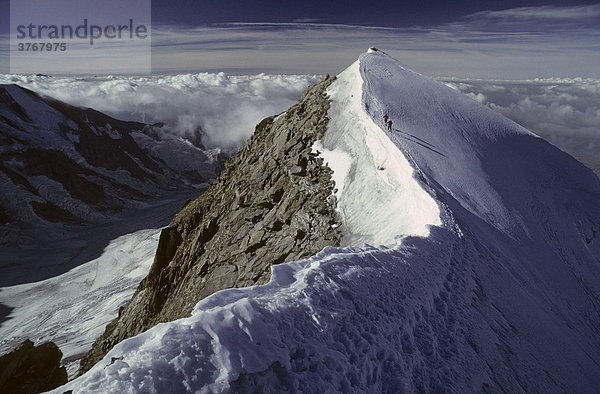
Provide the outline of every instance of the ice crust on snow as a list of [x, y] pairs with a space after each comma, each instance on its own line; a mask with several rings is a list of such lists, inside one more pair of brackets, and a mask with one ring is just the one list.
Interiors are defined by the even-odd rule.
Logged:
[[[424, 189], [439, 209], [440, 226], [432, 226], [423, 237], [406, 237], [393, 246], [328, 248], [310, 259], [274, 266], [271, 282], [263, 286], [220, 291], [198, 303], [191, 317], [159, 325], [114, 347], [92, 370], [54, 392], [177, 392], [262, 391], [267, 390], [311, 392], [392, 392], [555, 391], [588, 392], [600, 390], [600, 317], [596, 307], [600, 302], [600, 184], [592, 172], [566, 154], [475, 101], [411, 70], [380, 51], [365, 54], [331, 86], [332, 103], [330, 129], [361, 112], [351, 100], [356, 86], [360, 86], [361, 107], [378, 125], [387, 111], [395, 127], [389, 138], [402, 154], [395, 156], [383, 133], [376, 145], [364, 142], [361, 154], [379, 152], [394, 156], [400, 170], [410, 163], [409, 173], [389, 173], [385, 179], [415, 180], [421, 188], [405, 194], [405, 202]], [[334, 167], [340, 207], [348, 203], [350, 185], [362, 178], [352, 178], [351, 154], [339, 152], [353, 145], [345, 140], [355, 134], [338, 133], [339, 144], [324, 142], [323, 151]], [[376, 133], [367, 118], [353, 119], [362, 133]], [[346, 112], [335, 110], [342, 99], [352, 107]], [[367, 157], [366, 165], [372, 166], [376, 158]], [[382, 237], [394, 239], [400, 233]], [[111, 363], [111, 357], [123, 358]]]

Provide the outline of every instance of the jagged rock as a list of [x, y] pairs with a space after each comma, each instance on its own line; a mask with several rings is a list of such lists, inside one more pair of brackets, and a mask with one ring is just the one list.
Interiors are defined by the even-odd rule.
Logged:
[[0, 357], [0, 392], [16, 394], [25, 393], [38, 393], [50, 390], [67, 383], [68, 378], [66, 368], [59, 365], [62, 358], [62, 353], [58, 347], [52, 342], [48, 342], [35, 347], [32, 341], [26, 340], [9, 353]]
[[154, 263], [148, 276], [158, 275], [160, 271], [171, 261], [175, 254], [178, 246], [182, 243], [182, 239], [177, 230], [171, 227], [167, 227], [161, 231], [159, 242], [155, 256]]
[[161, 235], [154, 263], [148, 275], [140, 284], [131, 301], [107, 327], [105, 332], [81, 360], [80, 374], [88, 370], [117, 343], [124, 339], [135, 335], [159, 323], [187, 316], [198, 301], [221, 289], [232, 287], [242, 287], [266, 283], [270, 279], [271, 265], [314, 255], [327, 246], [339, 246], [341, 235], [338, 230], [331, 172], [312, 151], [313, 144], [323, 136], [327, 128], [329, 103], [324, 90], [334, 79], [329, 78], [307, 89], [298, 103], [279, 116], [266, 118], [256, 126], [255, 133], [238, 153], [227, 161], [221, 174], [206, 192], [195, 201], [187, 203]]

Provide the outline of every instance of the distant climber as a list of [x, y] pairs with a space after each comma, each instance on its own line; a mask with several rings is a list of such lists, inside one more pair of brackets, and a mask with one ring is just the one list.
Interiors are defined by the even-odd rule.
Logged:
[[384, 123], [388, 124], [387, 123], [389, 118], [387, 113], [386, 113], [383, 118], [384, 118]]
[[390, 131], [391, 133], [392, 127], [392, 121], [390, 118], [387, 122], [388, 131]]

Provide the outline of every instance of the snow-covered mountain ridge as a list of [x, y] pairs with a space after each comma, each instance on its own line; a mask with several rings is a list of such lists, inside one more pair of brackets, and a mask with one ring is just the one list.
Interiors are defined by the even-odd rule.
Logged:
[[323, 91], [334, 79], [328, 78], [307, 90], [298, 103], [279, 116], [267, 118], [258, 124], [252, 137], [242, 149], [228, 161], [217, 179], [204, 194], [184, 207], [162, 232], [152, 267], [146, 278], [141, 282], [131, 300], [110, 324], [81, 361], [81, 372], [87, 371], [117, 343], [148, 329], [159, 323], [189, 316], [197, 302], [219, 290], [234, 287], [245, 287], [268, 282], [271, 274], [271, 265], [311, 256], [328, 246], [338, 246], [340, 235], [336, 228], [335, 201], [332, 195], [333, 183], [328, 169], [312, 150], [313, 143], [322, 137], [327, 128], [328, 99]]
[[[327, 90], [331, 99], [327, 132], [314, 147], [334, 171], [344, 248], [328, 247], [311, 258], [273, 266], [271, 280], [267, 285], [220, 291], [199, 302], [190, 317], [160, 325], [118, 344], [86, 374], [56, 391], [105, 392], [219, 392], [223, 391], [386, 392], [424, 391], [595, 392], [600, 390], [600, 185], [597, 176], [576, 160], [502, 116], [438, 82], [418, 74], [383, 53], [371, 50], [340, 75]], [[389, 134], [382, 122], [385, 112], [394, 121]]]

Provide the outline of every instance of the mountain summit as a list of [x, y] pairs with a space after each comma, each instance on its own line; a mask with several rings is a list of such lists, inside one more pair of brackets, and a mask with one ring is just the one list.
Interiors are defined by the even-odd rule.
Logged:
[[[303, 102], [276, 118], [266, 119], [240, 154], [255, 158], [254, 178], [264, 180], [269, 170], [321, 180], [311, 195], [335, 203], [314, 211], [292, 192], [300, 186], [273, 188], [266, 183], [255, 193], [230, 192], [239, 199], [224, 207], [226, 216], [245, 215], [255, 225], [230, 241], [246, 252], [278, 248], [290, 238], [279, 232], [286, 224], [295, 245], [310, 234], [311, 248], [297, 249], [276, 259], [256, 257], [258, 283], [265, 283], [264, 264], [275, 264], [268, 284], [220, 291], [198, 302], [188, 317], [156, 326], [118, 344], [87, 373], [58, 390], [172, 392], [268, 391], [269, 387], [282, 391], [403, 392], [426, 391], [591, 392], [600, 390], [600, 181], [591, 171], [570, 156], [511, 121], [441, 83], [417, 73], [380, 51], [371, 50], [324, 87], [327, 98], [303, 120]], [[126, 309], [147, 310], [137, 318], [153, 318], [156, 304], [136, 305], [145, 292], [157, 293], [155, 286], [178, 287], [162, 280], [191, 276], [205, 288], [214, 284], [201, 281], [208, 271], [221, 270], [220, 282], [233, 285], [253, 276], [244, 254], [228, 256], [229, 265], [213, 265], [215, 260], [231, 252], [230, 244], [211, 245], [216, 233], [223, 230], [220, 216], [205, 220], [203, 208], [224, 198], [208, 191], [204, 198], [183, 209], [162, 237], [153, 268]], [[298, 140], [312, 140], [311, 151], [278, 162], [277, 169], [266, 165], [263, 159]], [[205, 248], [214, 252], [196, 267], [184, 255]], [[316, 211], [335, 232], [310, 231]], [[223, 179], [241, 159], [232, 159], [213, 187], [229, 188]], [[278, 143], [257, 144], [257, 139], [276, 140], [275, 127], [288, 130]], [[267, 221], [278, 230], [267, 239], [263, 224], [271, 213], [279, 218]], [[174, 291], [160, 305], [174, 304], [182, 292]], [[311, 258], [303, 251], [313, 251], [329, 245]], [[308, 229], [292, 225], [294, 219], [308, 225]], [[330, 241], [319, 243], [318, 235], [325, 234]], [[393, 121], [389, 131], [384, 115]], [[285, 213], [289, 223], [276, 216]], [[315, 134], [325, 124], [325, 132]]]

